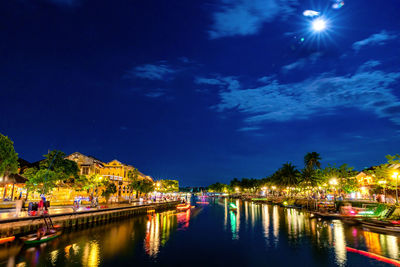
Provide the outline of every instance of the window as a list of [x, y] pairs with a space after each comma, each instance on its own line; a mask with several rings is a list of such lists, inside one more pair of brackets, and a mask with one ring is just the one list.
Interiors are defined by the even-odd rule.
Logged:
[[89, 167], [82, 167], [82, 174], [84, 175], [88, 175], [89, 173]]

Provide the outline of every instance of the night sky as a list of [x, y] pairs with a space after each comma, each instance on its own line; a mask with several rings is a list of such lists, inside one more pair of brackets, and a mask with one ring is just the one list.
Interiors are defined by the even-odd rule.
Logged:
[[[323, 165], [348, 163], [358, 169], [384, 162], [386, 154], [400, 153], [400, 4], [398, 0], [373, 1], [349, 0], [339, 9], [332, 8], [333, 1], [263, 0], [166, 1], [98, 0], [2, 0], [0, 4], [0, 132], [11, 138], [20, 157], [30, 161], [37, 161], [50, 149], [60, 149], [68, 154], [77, 151], [109, 162], [114, 158], [133, 165], [143, 172], [156, 178], [179, 178], [181, 185], [201, 186], [218, 181], [227, 182], [234, 177], [260, 178], [269, 175], [288, 160], [301, 169], [304, 153], [314, 151], [321, 153]], [[319, 18], [325, 19], [327, 28], [319, 33], [311, 29], [313, 18], [303, 16], [303, 11], [309, 9], [321, 12]]]

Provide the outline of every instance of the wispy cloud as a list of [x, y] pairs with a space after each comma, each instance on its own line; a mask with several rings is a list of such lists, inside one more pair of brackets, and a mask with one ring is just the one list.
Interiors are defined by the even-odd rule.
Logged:
[[124, 77], [127, 78], [137, 77], [140, 78], [152, 80], [168, 80], [173, 79], [173, 75], [177, 72], [177, 69], [173, 68], [174, 67], [168, 65], [164, 62], [160, 62], [159, 64], [146, 64], [138, 66], [137, 66], [128, 72]]
[[257, 126], [252, 126], [254, 127], [243, 127], [236, 130], [240, 132], [256, 131], [261, 129], [261, 128]]
[[157, 88], [157, 89], [152, 90], [149, 92], [145, 93], [145, 97], [146, 96], [150, 98], [158, 98], [166, 95], [167, 91], [166, 90], [161, 88]]
[[383, 29], [381, 32], [374, 34], [373, 34], [369, 37], [363, 40], [353, 43], [352, 48], [357, 51], [358, 51], [365, 46], [379, 45], [383, 45], [389, 40], [395, 39], [399, 36], [395, 35], [397, 34], [389, 33]]
[[283, 72], [287, 72], [295, 69], [299, 69], [304, 67], [308, 64], [314, 64], [322, 55], [322, 53], [318, 52], [316, 52], [305, 58], [298, 59], [298, 60], [292, 63], [283, 66], [282, 69]]
[[289, 71], [300, 68], [304, 67], [306, 64], [306, 60], [304, 59], [300, 59], [290, 64], [286, 65], [282, 67], [282, 71], [286, 72]]
[[237, 78], [238, 77], [230, 76], [226, 76], [224, 77], [218, 76], [214, 78], [195, 77], [195, 83], [198, 84], [215, 85], [225, 87], [230, 90], [234, 90], [240, 88], [240, 83]]
[[[400, 79], [400, 72], [388, 72], [376, 70], [367, 70], [365, 65], [361, 65], [355, 73], [351, 75], [338, 76], [331, 73], [324, 73], [312, 78], [307, 79], [296, 83], [281, 83], [277, 80], [272, 81], [266, 85], [260, 87], [231, 90], [226, 88], [219, 91], [220, 102], [212, 107], [219, 112], [230, 110], [236, 110], [246, 115], [246, 122], [253, 124], [265, 121], [285, 121], [303, 119], [307, 119], [314, 115], [331, 114], [343, 107], [353, 108], [374, 113], [379, 117], [388, 118], [395, 123], [400, 125], [400, 103], [397, 97], [392, 91], [391, 85]], [[370, 66], [370, 61], [366, 63]]]
[[243, 35], [241, 36], [256, 34], [261, 28], [264, 23], [271, 22], [278, 17], [285, 19], [287, 16], [295, 11], [294, 6], [297, 5], [297, 0], [240, 0], [236, 1], [232, 0], [221, 0], [221, 9], [213, 14], [213, 21], [212, 30], [209, 31], [210, 38], [213, 39], [230, 36]]

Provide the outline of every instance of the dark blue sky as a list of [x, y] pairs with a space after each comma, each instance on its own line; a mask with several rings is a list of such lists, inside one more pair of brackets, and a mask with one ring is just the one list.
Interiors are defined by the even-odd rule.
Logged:
[[[9, 0], [0, 2], [0, 97], [1, 101], [0, 132], [12, 138], [19, 156], [34, 162], [50, 149], [59, 149], [68, 153], [78, 151], [108, 161], [116, 158], [123, 162], [132, 164], [145, 173], [157, 178], [178, 178], [182, 185], [207, 185], [216, 181], [228, 182], [232, 177], [249, 177], [260, 178], [270, 174], [284, 163], [290, 161], [301, 168], [305, 152], [317, 151], [322, 155], [323, 164], [346, 163], [359, 169], [385, 161], [384, 155], [398, 153], [400, 148], [400, 5], [397, 0], [375, 1], [348, 0], [341, 9], [333, 9], [331, 1], [269, 0], [160, 1], [99, 0]], [[311, 18], [302, 15], [305, 9], [320, 11], [327, 24], [327, 29], [319, 34], [310, 30]]]

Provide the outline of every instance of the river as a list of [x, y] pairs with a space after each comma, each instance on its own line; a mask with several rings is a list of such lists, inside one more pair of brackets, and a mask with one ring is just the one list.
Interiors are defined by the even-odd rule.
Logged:
[[340, 221], [320, 221], [314, 218], [310, 218], [308, 213], [294, 209], [288, 209], [277, 206], [232, 200], [240, 209], [236, 213], [229, 210], [229, 199], [204, 199], [210, 204], [196, 204], [196, 199], [192, 199], [195, 207], [186, 212], [169, 211], [120, 220], [90, 227], [85, 227], [67, 231], [59, 238], [44, 244], [33, 247], [25, 247], [17, 242], [0, 246], [0, 264], [6, 266], [134, 266], [264, 266], [388, 266], [388, 264], [348, 250], [352, 248], [399, 260], [399, 237], [364, 231], [358, 227], [345, 225]]

